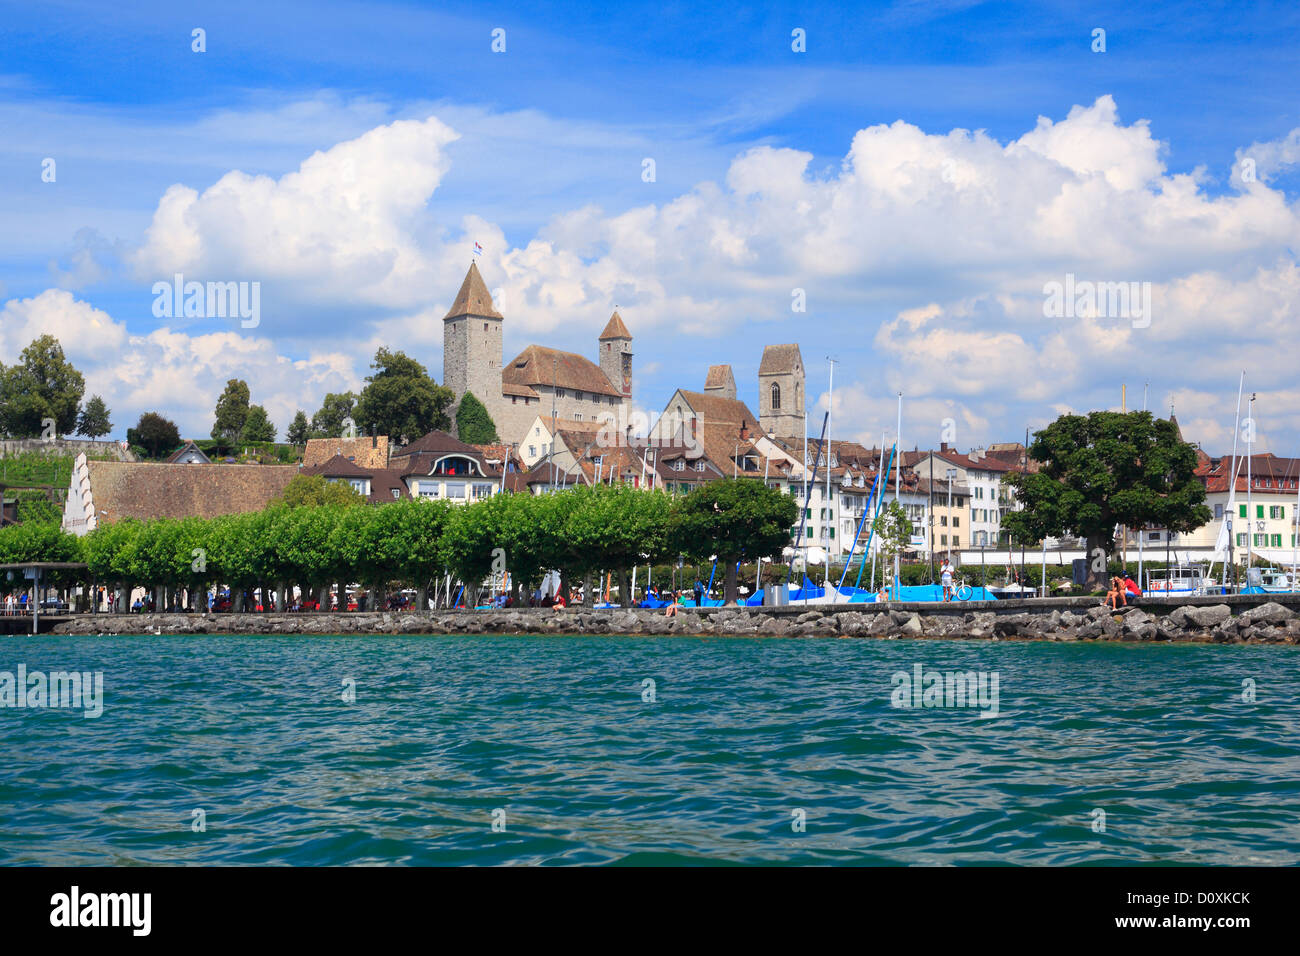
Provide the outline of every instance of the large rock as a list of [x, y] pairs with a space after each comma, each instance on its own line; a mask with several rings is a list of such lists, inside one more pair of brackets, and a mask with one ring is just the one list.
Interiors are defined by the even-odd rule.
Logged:
[[1193, 623], [1198, 627], [1207, 629], [1216, 627], [1231, 618], [1231, 609], [1226, 605], [1221, 604], [1203, 607], [1185, 607], [1185, 619]]
[[1270, 624], [1274, 625], [1283, 624], [1296, 617], [1295, 613], [1286, 607], [1274, 601], [1270, 601], [1248, 610], [1239, 616], [1243, 619], [1253, 624]]
[[916, 636], [923, 633], [923, 629], [920, 617], [917, 613], [912, 613], [905, 622], [900, 625], [899, 630], [904, 634], [910, 636]]

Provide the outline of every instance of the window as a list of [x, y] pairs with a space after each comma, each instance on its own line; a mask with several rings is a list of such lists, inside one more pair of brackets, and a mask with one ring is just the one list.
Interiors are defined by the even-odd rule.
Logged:
[[947, 545], [947, 535], [943, 533], [940, 537], [941, 539], [940, 541], [941, 545]]
[[363, 479], [351, 479], [350, 482], [352, 489], [360, 494], [366, 494], [366, 481]]
[[1284, 510], [1284, 506], [1269, 506], [1269, 517], [1272, 519], [1282, 519], [1285, 517]]
[[1239, 518], [1248, 518], [1247, 505], [1241, 504], [1239, 507]]
[[556, 394], [558, 398], [562, 398], [566, 397], [565, 389], [561, 388], [556, 389]]
[[462, 482], [448, 482], [446, 485], [446, 497], [450, 499], [457, 499], [461, 500], [465, 499], [466, 493], [466, 485]]
[[1214, 505], [1214, 519], [1222, 519], [1224, 511], [1224, 506], [1221, 502]]
[[686, 463], [685, 463], [684, 459], [676, 459], [671, 464], [672, 470], [680, 472], [685, 470]]
[[1148, 533], [1147, 541], [1160, 541], [1160, 532], [1156, 531], [1152, 531]]
[[518, 402], [518, 396], [512, 394], [511, 398], [512, 404], [517, 404]]
[[774, 382], [771, 386], [770, 392], [771, 398], [771, 410], [780, 410], [781, 406], [781, 392], [779, 384]]
[[1236, 536], [1236, 546], [1243, 549], [1246, 545], [1246, 534], [1242, 533], [1238, 533]]
[[472, 494], [474, 499], [480, 499], [490, 497], [492, 493], [493, 485], [485, 483], [475, 483], [472, 487]]
[[960, 546], [960, 535], [953, 535], [953, 546]]
[[959, 527], [960, 520], [960, 516], [953, 516], [953, 527]]
[[529, 445], [528, 450], [529, 456], [534, 458], [537, 456], [536, 447], [535, 445]]
[[1258, 520], [1264, 518], [1264, 505], [1256, 505], [1256, 516]]
[[574, 416], [574, 420], [579, 421], [583, 421], [583, 414], [580, 412], [575, 412]]
[[400, 499], [401, 493], [399, 488], [392, 488], [391, 491], [392, 497], [395, 499]]
[[575, 394], [575, 399], [579, 401], [583, 401], [583, 392], [577, 391]]
[[439, 498], [439, 484], [435, 482], [422, 481], [417, 483], [417, 492], [420, 497], [425, 498]]
[[1272, 546], [1279, 549], [1282, 545], [1282, 534], [1272, 534]]
[[940, 515], [940, 525], [944, 527], [948, 526], [948, 515]]
[[706, 469], [705, 461], [701, 459], [696, 462], [695, 467], [696, 472], [704, 472]]

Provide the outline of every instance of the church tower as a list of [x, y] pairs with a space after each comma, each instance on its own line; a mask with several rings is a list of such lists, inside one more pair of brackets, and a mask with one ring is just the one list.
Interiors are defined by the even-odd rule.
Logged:
[[472, 262], [453, 304], [444, 318], [443, 385], [451, 389], [455, 396], [452, 415], [466, 391], [472, 392], [484, 405], [496, 421], [502, 396], [503, 318], [494, 307], [491, 297], [475, 263]]
[[632, 356], [631, 345], [632, 337], [616, 309], [612, 315], [598, 341], [600, 367], [616, 390], [622, 395], [625, 402], [630, 402], [632, 397]]
[[799, 346], [795, 344], [765, 346], [759, 369], [760, 424], [766, 433], [780, 437], [802, 436], [804, 432], [805, 373]]

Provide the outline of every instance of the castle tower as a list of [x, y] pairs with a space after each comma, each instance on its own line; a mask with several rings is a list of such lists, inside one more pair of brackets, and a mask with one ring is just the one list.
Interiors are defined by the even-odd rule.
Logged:
[[765, 346], [758, 373], [760, 424], [766, 433], [780, 437], [801, 436], [804, 430], [805, 373], [799, 346], [795, 344]]
[[443, 384], [454, 392], [456, 408], [466, 391], [473, 392], [496, 421], [500, 406], [502, 393], [503, 317], [494, 307], [491, 297], [475, 263], [471, 263], [455, 301], [444, 318]]
[[732, 400], [737, 399], [737, 389], [731, 365], [711, 365], [705, 378], [704, 393]]
[[631, 345], [632, 337], [616, 309], [612, 315], [598, 341], [600, 367], [610, 382], [622, 395], [625, 402], [630, 402], [632, 395], [632, 356]]

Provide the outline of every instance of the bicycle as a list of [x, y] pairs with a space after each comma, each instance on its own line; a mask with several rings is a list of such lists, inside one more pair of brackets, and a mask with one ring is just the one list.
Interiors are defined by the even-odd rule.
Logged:
[[968, 601], [973, 599], [975, 592], [972, 586], [965, 584], [963, 576], [958, 575], [954, 577], [954, 587], [953, 592], [955, 601]]

